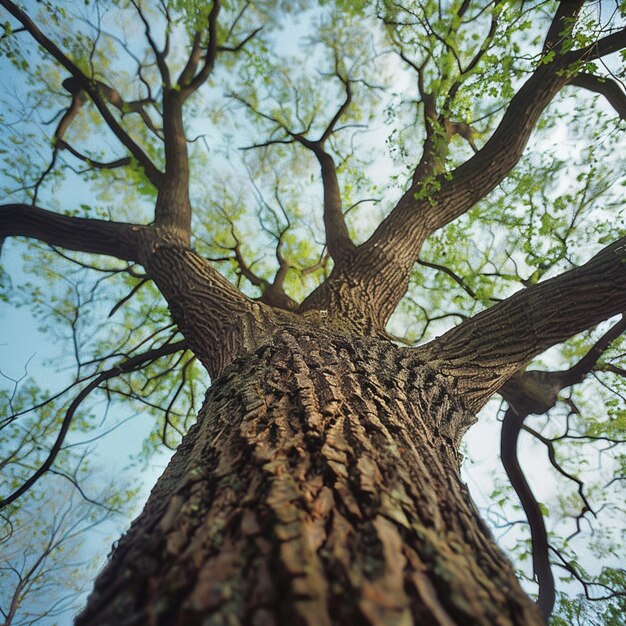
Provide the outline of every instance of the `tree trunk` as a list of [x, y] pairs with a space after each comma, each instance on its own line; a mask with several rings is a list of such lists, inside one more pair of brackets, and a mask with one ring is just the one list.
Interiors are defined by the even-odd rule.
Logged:
[[408, 351], [376, 339], [356, 339], [294, 326], [281, 329], [270, 343], [235, 360], [211, 386], [199, 417], [155, 487], [144, 510], [114, 551], [76, 625], [142, 625], [183, 626], [228, 624], [343, 625], [531, 625], [544, 623], [535, 605], [522, 590], [506, 557], [501, 553], [478, 514], [459, 475], [458, 424], [468, 422], [446, 378], [417, 361]]

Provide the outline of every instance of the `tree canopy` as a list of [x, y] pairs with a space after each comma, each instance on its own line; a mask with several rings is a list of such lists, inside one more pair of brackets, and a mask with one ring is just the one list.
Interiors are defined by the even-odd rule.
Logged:
[[[47, 554], [64, 512], [38, 517], [46, 495], [69, 486], [83, 502], [75, 524], [92, 525], [103, 516], [130, 510], [138, 486], [117, 476], [112, 489], [99, 474], [94, 442], [125, 431], [135, 442], [134, 473], [164, 448], [175, 449], [195, 418], [210, 378], [219, 376], [226, 362], [214, 346], [226, 342], [227, 306], [250, 299], [276, 309], [301, 314], [344, 306], [343, 325], [405, 346], [424, 345], [446, 332], [447, 348], [432, 357], [443, 364], [449, 355], [472, 354], [477, 366], [460, 375], [451, 359], [442, 371], [455, 378], [470, 410], [480, 412], [479, 433], [502, 433], [502, 457], [507, 473], [479, 470], [480, 442], [466, 445], [467, 476], [481, 482], [474, 495], [532, 593], [559, 594], [554, 624], [593, 623], [618, 624], [626, 608], [626, 573], [618, 562], [625, 543], [624, 506], [626, 395], [624, 267], [625, 240], [623, 132], [626, 116], [624, 3], [603, 1], [406, 0], [370, 2], [111, 0], [1, 2], [0, 66], [5, 83], [0, 116], [0, 237], [14, 237], [3, 245], [3, 306], [26, 308], [63, 354], [42, 368], [4, 357], [0, 439], [2, 542], [22, 546], [16, 534], [27, 514], [41, 520], [41, 554]], [[169, 241], [187, 248], [189, 261], [212, 288], [214, 327], [180, 313], [192, 300], [174, 285], [163, 288], [158, 270], [145, 262], [148, 246], [168, 254]], [[528, 346], [511, 340], [506, 357], [492, 358], [479, 329], [485, 318], [506, 335], [506, 316], [521, 310], [538, 335]], [[7, 551], [4, 572], [21, 581], [14, 551]]]

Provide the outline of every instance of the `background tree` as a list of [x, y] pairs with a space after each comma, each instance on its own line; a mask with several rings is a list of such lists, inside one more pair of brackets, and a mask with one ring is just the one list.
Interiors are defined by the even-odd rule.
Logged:
[[[93, 415], [95, 389], [157, 418], [144, 452], [182, 442], [144, 510], [115, 551], [78, 623], [197, 623], [233, 619], [248, 623], [539, 623], [551, 613], [555, 595], [551, 562], [582, 584], [586, 598], [604, 597], [605, 620], [620, 619], [624, 572], [613, 567], [588, 576], [572, 553], [571, 540], [547, 535], [543, 508], [530, 491], [515, 455], [521, 429], [546, 445], [554, 468], [577, 486], [574, 498], [564, 497], [551, 517], [563, 532], [572, 517], [578, 533], [604, 510], [611, 535], [593, 549], [609, 557], [620, 531], [610, 517], [619, 511], [624, 420], [619, 340], [624, 321], [592, 330], [626, 308], [625, 241], [619, 184], [624, 166], [615, 157], [626, 100], [614, 57], [626, 44], [621, 7], [590, 3], [420, 2], [324, 3], [306, 13], [307, 28], [284, 16], [282, 3], [109, 2], [25, 5], [0, 0], [7, 14], [2, 56], [20, 73], [4, 133], [8, 200], [0, 210], [0, 234], [35, 239], [23, 268], [47, 282], [45, 292], [33, 281], [22, 297], [53, 324], [66, 321], [75, 375], [44, 444], [25, 448], [17, 435], [23, 410], [11, 409], [4, 423], [12, 485], [1, 505], [11, 507], [64, 461], [74, 433], [105, 430]], [[533, 567], [539, 586], [538, 610], [527, 597], [475, 511], [459, 475], [461, 437], [497, 391], [507, 402], [502, 434], [502, 459], [531, 526]], [[604, 490], [589, 489], [578, 466], [598, 452], [612, 477]], [[188, 430], [205, 380], [201, 365], [213, 379], [197, 423]], [[308, 38], [299, 51], [279, 26], [284, 20]], [[563, 620], [589, 612], [586, 603], [566, 600]], [[550, 144], [555, 136], [578, 147], [580, 159]], [[563, 452], [567, 443], [595, 443], [594, 452]], [[527, 370], [528, 362], [551, 347], [553, 356]], [[598, 93], [609, 106], [588, 98], [580, 108], [580, 92]], [[16, 463], [11, 448], [29, 453], [29, 463]], [[547, 416], [537, 429], [525, 420], [535, 413]], [[580, 386], [592, 371], [602, 387]], [[34, 408], [48, 407], [35, 387]]]
[[26, 504], [22, 502], [19, 511], [11, 511], [10, 516], [2, 516], [2, 560], [0, 568], [0, 610], [5, 626], [16, 626], [36, 623], [46, 620], [64, 619], [80, 609], [84, 594], [89, 584], [89, 575], [95, 575], [96, 571], [93, 561], [83, 550], [84, 541], [92, 530], [110, 517], [110, 510], [103, 506], [96, 507], [77, 499], [67, 485], [53, 485], [55, 481], [48, 480], [48, 488], [54, 486], [54, 500], [39, 498]]

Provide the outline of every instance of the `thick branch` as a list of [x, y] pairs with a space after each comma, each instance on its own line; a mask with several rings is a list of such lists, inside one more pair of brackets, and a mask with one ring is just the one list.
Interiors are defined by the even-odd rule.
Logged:
[[[423, 243], [427, 236], [462, 215], [490, 192], [505, 178], [520, 159], [533, 130], [542, 113], [562, 87], [569, 82], [568, 69], [573, 63], [610, 53], [626, 45], [626, 36], [622, 30], [586, 48], [556, 55], [552, 62], [540, 64], [532, 75], [512, 99], [499, 125], [485, 145], [470, 159], [446, 177], [441, 176], [435, 180], [417, 181], [410, 187], [387, 218], [382, 222], [367, 242], [360, 246], [351, 271], [362, 276], [361, 280], [370, 301], [376, 300], [379, 327], [384, 325], [406, 290], [411, 269], [418, 258]], [[326, 293], [319, 293], [314, 296], [316, 301], [325, 300]], [[330, 286], [321, 286], [321, 292], [329, 290]]]
[[184, 68], [181, 72], [177, 82], [180, 87], [187, 86], [195, 74], [201, 58], [202, 49], [201, 46], [201, 33], [197, 31], [194, 35], [191, 46], [191, 50]]
[[133, 224], [67, 216], [24, 204], [0, 204], [0, 241], [9, 236], [22, 236], [37, 239], [49, 244], [76, 251], [107, 255], [133, 262], [138, 262], [137, 231], [142, 228]]
[[626, 28], [625, 28], [604, 37], [596, 42], [590, 44], [584, 48], [570, 51], [562, 56], [564, 62], [567, 66], [575, 63], [579, 61], [589, 61], [600, 58], [619, 51], [626, 47]]
[[[355, 246], [350, 237], [343, 212], [340, 189], [335, 164], [332, 156], [325, 151], [323, 144], [323, 137], [318, 141], [310, 141], [300, 134], [293, 134], [287, 130], [293, 139], [314, 153], [320, 165], [322, 177], [324, 206], [323, 213], [327, 246], [330, 255], [336, 264], [340, 264], [354, 251]], [[332, 133], [332, 122], [328, 127]], [[334, 122], [339, 118], [335, 115]]]
[[515, 411], [518, 416], [526, 416], [532, 414], [544, 414], [555, 406], [561, 391], [579, 383], [592, 371], [603, 354], [613, 341], [619, 337], [626, 329], [626, 316], [622, 315], [621, 319], [602, 335], [579, 361], [568, 369], [563, 371], [541, 371], [535, 370], [519, 371], [506, 381], [499, 391], [502, 396]]
[[561, 50], [565, 41], [571, 32], [575, 20], [581, 9], [584, 4], [584, 0], [567, 0], [560, 2], [544, 40], [544, 45], [543, 47], [544, 53], [553, 50]]
[[578, 333], [626, 309], [626, 238], [622, 238], [602, 251], [582, 266], [539, 284], [526, 288], [458, 326], [423, 348], [431, 364], [442, 372], [456, 379], [456, 386], [468, 410], [475, 412], [520, 368], [534, 356]]
[[617, 82], [610, 78], [606, 77], [599, 77], [595, 75], [586, 73], [581, 73], [570, 80], [568, 84], [574, 86], [581, 87], [590, 91], [603, 95], [622, 120], [626, 119], [626, 94]]
[[155, 210], [155, 224], [173, 233], [183, 242], [188, 245], [190, 241], [191, 229], [191, 207], [189, 195], [189, 164], [187, 142], [185, 134], [183, 116], [183, 99], [178, 91], [171, 89], [164, 94], [163, 101], [163, 124], [166, 170], [164, 177], [164, 183], [158, 194]]
[[180, 331], [187, 340], [189, 347], [213, 378], [218, 376], [229, 363], [244, 351], [257, 348], [261, 337], [272, 332], [271, 308], [250, 300], [216, 271], [208, 260], [201, 257], [180, 242], [178, 238], [169, 231], [157, 230], [156, 237], [148, 238], [142, 248], [142, 264], [167, 301], [170, 312]]
[[541, 510], [525, 478], [517, 457], [517, 445], [520, 429], [526, 416], [517, 414], [511, 406], [507, 411], [502, 424], [501, 441], [501, 460], [510, 481], [521, 503], [529, 524], [531, 532], [533, 565], [534, 571], [538, 581], [539, 593], [537, 603], [546, 621], [550, 616], [554, 607], [555, 595], [554, 577], [550, 566], [548, 537]]
[[323, 214], [327, 246], [330, 255], [337, 265], [342, 263], [356, 247], [350, 237], [342, 208], [342, 204], [340, 191], [334, 159], [322, 149], [315, 152], [320, 164], [322, 177], [324, 204]]
[[341, 76], [337, 68], [337, 76], [344, 86], [345, 90], [345, 99], [317, 141], [308, 140], [303, 135], [291, 133], [286, 129], [289, 135], [314, 153], [320, 165], [321, 169], [324, 199], [324, 210], [323, 214], [327, 247], [330, 255], [337, 264], [342, 264], [356, 248], [350, 237], [342, 207], [341, 195], [336, 168], [333, 158], [325, 149], [324, 145], [334, 132], [337, 123], [350, 107], [353, 95], [350, 81]]
[[190, 93], [198, 89], [209, 77], [214, 67], [218, 50], [217, 37], [218, 16], [220, 9], [220, 0], [213, 0], [213, 5], [208, 17], [208, 40], [206, 53], [203, 65], [197, 75], [190, 80], [188, 84], [183, 87], [184, 93]]

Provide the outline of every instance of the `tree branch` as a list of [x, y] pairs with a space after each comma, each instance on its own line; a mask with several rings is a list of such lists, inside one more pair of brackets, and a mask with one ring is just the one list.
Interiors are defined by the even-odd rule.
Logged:
[[310, 141], [299, 135], [291, 135], [304, 146], [313, 151], [321, 167], [324, 201], [324, 209], [323, 214], [327, 247], [330, 255], [336, 264], [342, 264], [351, 253], [355, 250], [355, 246], [350, 237], [342, 207], [341, 195], [335, 163], [331, 155], [325, 150], [324, 145], [333, 133], [337, 123], [350, 107], [353, 95], [350, 81], [342, 76], [339, 71], [337, 55], [335, 58], [335, 72], [345, 89], [345, 99], [317, 141]]
[[130, 113], [136, 113], [140, 116], [146, 127], [158, 136], [159, 130], [155, 125], [145, 109], [145, 105], [153, 102], [150, 98], [134, 101], [125, 101], [116, 89], [107, 85], [101, 81], [96, 81], [95, 83], [101, 95], [123, 115]]
[[[165, 49], [161, 51], [156, 44], [152, 36], [150, 25], [143, 12], [139, 3], [134, 0], [131, 0], [131, 3], [134, 7], [144, 25], [145, 35], [149, 45], [153, 52], [161, 78], [165, 87], [168, 88], [171, 86], [171, 81], [169, 69], [167, 65], [166, 58], [168, 53], [169, 43], [169, 37], [166, 37]], [[169, 27], [169, 15], [166, 13], [166, 17]]]
[[587, 73], [581, 73], [570, 80], [568, 84], [573, 86], [580, 87], [599, 94], [603, 95], [622, 120], [626, 120], [626, 94], [616, 81], [607, 77], [601, 77]]
[[230, 95], [235, 99], [257, 115], [273, 123], [291, 139], [278, 139], [256, 144], [251, 147], [262, 147], [275, 144], [297, 142], [312, 152], [317, 159], [321, 169], [323, 192], [323, 214], [325, 229], [326, 241], [329, 253], [337, 265], [342, 265], [356, 248], [350, 237], [342, 207], [341, 195], [334, 158], [325, 150], [324, 143], [332, 134], [337, 122], [345, 113], [349, 107], [352, 100], [352, 93], [349, 80], [343, 78], [337, 74], [346, 89], [346, 96], [343, 102], [323, 132], [319, 139], [311, 140], [305, 136], [306, 130], [302, 132], [295, 132], [287, 127], [277, 117], [263, 113], [243, 98], [235, 94]]
[[97, 81], [93, 81], [81, 71], [77, 65], [62, 52], [58, 46], [42, 33], [38, 27], [23, 10], [9, 0], [0, 0], [0, 4], [24, 26], [36, 42], [64, 67], [69, 71], [82, 90], [88, 93], [108, 126], [118, 139], [129, 151], [142, 167], [151, 183], [158, 189], [162, 182], [162, 174], [140, 147], [121, 126], [107, 107], [104, 97], [100, 94]]
[[563, 45], [571, 31], [577, 16], [584, 5], [584, 0], [561, 0], [544, 40], [543, 50], [544, 54], [552, 50], [560, 52], [563, 47]]
[[56, 439], [44, 463], [22, 485], [6, 498], [0, 501], [0, 509], [9, 505], [31, 488], [49, 469], [54, 462], [62, 446], [76, 411], [84, 399], [96, 388], [104, 382], [123, 373], [130, 372], [141, 367], [144, 363], [153, 361], [163, 356], [186, 349], [186, 342], [182, 340], [172, 344], [167, 344], [130, 358], [116, 366], [99, 374], [77, 395], [70, 405], [65, 415]]
[[536, 355], [578, 333], [626, 309], [626, 237], [608, 246], [585, 264], [549, 280], [527, 288], [473, 317], [422, 348], [430, 364], [444, 374], [452, 376], [467, 409], [472, 412], [478, 411], [487, 401], [515, 372]]
[[[520, 467], [517, 455], [517, 443], [520, 429], [525, 428], [524, 421], [529, 414], [542, 414], [554, 407], [562, 390], [578, 383], [590, 372], [609, 345], [626, 330], [626, 316], [622, 315], [621, 320], [604, 333], [576, 364], [565, 371], [536, 371], [518, 372], [501, 387], [500, 393], [509, 405], [502, 424], [501, 437], [501, 459], [508, 477], [521, 502], [531, 530], [533, 564], [539, 587], [538, 606], [547, 620], [551, 614], [554, 604], [554, 580], [550, 566], [548, 540], [542, 513]], [[590, 508], [583, 491], [581, 482], [568, 474], [564, 475], [576, 481], [585, 506], [584, 512]], [[543, 443], [548, 444], [551, 462], [557, 467], [553, 443], [542, 438]], [[562, 474], [562, 468], [558, 467]]]
[[541, 510], [525, 478], [517, 457], [517, 446], [519, 433], [526, 415], [518, 413], [510, 406], [506, 413], [502, 424], [501, 439], [501, 460], [508, 477], [521, 503], [529, 524], [531, 533], [533, 566], [534, 572], [537, 577], [539, 592], [537, 603], [546, 621], [550, 616], [554, 607], [555, 597], [554, 577], [550, 566], [548, 537]]
[[342, 208], [342, 202], [335, 164], [332, 156], [321, 148], [314, 151], [321, 168], [324, 204], [323, 215], [328, 252], [336, 264], [342, 264], [356, 248], [350, 237]]
[[611, 343], [623, 334], [626, 330], [626, 314], [622, 314], [620, 321], [613, 325], [607, 332], [603, 334], [589, 350], [576, 364], [564, 372], [562, 372], [561, 380], [562, 388], [571, 386], [580, 382], [590, 373]]
[[208, 17], [208, 43], [204, 63], [198, 74], [189, 81], [187, 85], [183, 87], [183, 92], [187, 94], [197, 90], [209, 77], [214, 67], [218, 50], [217, 37], [218, 15], [221, 7], [220, 0], [213, 0], [213, 5]]
[[[411, 269], [418, 258], [424, 240], [432, 233], [462, 215], [490, 192], [506, 177], [522, 156], [525, 147], [542, 113], [562, 87], [569, 82], [568, 71], [572, 64], [615, 51], [626, 45], [626, 31], [619, 31], [586, 48], [556, 55], [553, 60], [540, 64], [512, 99], [500, 123], [484, 146], [471, 158], [446, 176], [429, 177], [424, 181], [416, 179], [391, 212], [381, 223], [368, 241], [360, 246], [348, 272], [358, 275], [369, 300], [376, 302], [377, 325], [383, 327], [406, 290]], [[566, 7], [561, 7], [553, 22], [557, 22], [581, 3], [577, 1]], [[332, 288], [326, 283], [309, 302], [324, 300]]]
[[609, 35], [595, 42], [590, 44], [584, 48], [573, 50], [561, 56], [566, 66], [574, 64], [579, 61], [589, 61], [600, 58], [619, 51], [626, 47], [626, 27]]
[[163, 178], [164, 183], [158, 194], [155, 209], [155, 225], [163, 228], [174, 234], [185, 244], [189, 245], [191, 233], [191, 220], [192, 214], [189, 193], [189, 163], [187, 141], [185, 134], [183, 114], [183, 107], [184, 99], [179, 92], [174, 89], [165, 91], [163, 98], [163, 125], [165, 156], [165, 173]]
[[145, 227], [125, 223], [67, 216], [25, 204], [0, 204], [0, 241], [9, 236], [21, 236], [38, 239], [51, 245], [82, 252], [107, 255], [136, 263], [139, 259], [137, 232]]
[[74, 148], [64, 140], [59, 140], [55, 147], [57, 148], [66, 150], [78, 159], [97, 169], [114, 169], [126, 166], [131, 163], [131, 157], [125, 157], [109, 162], [103, 162], [97, 161], [83, 154]]

